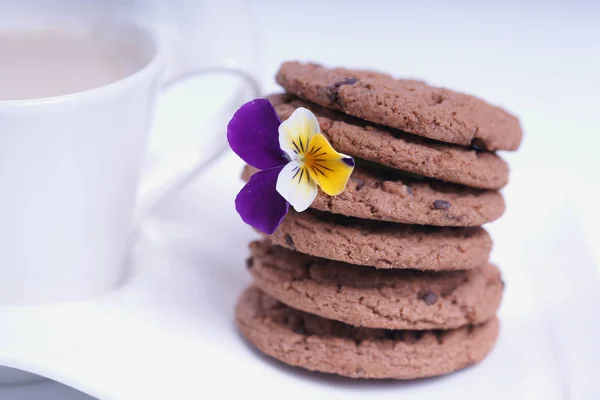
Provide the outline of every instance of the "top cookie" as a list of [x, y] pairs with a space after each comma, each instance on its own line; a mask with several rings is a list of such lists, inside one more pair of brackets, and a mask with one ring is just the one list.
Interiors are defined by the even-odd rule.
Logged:
[[288, 92], [315, 103], [376, 123], [403, 130], [409, 133], [445, 142], [477, 147], [482, 150], [517, 150], [522, 138], [522, 131], [518, 119], [501, 108], [492, 105], [476, 97], [442, 88], [432, 87], [421, 81], [396, 79], [388, 75], [374, 72], [339, 68], [329, 69], [316, 64], [306, 64], [295, 62], [287, 62], [282, 65], [276, 76], [276, 80]]

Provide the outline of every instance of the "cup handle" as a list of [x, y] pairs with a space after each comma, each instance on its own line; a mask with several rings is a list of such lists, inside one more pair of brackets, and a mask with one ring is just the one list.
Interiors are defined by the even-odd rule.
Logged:
[[136, 225], [157, 206], [181, 190], [222, 155], [228, 147], [225, 129], [227, 121], [238, 106], [244, 102], [259, 96], [260, 90], [258, 82], [248, 74], [238, 69], [222, 67], [197, 69], [176, 78], [163, 85], [163, 90], [168, 90], [173, 86], [191, 78], [211, 74], [229, 74], [239, 77], [243, 85], [238, 85], [234, 94], [211, 121], [210, 126], [205, 129], [207, 138], [210, 137], [209, 145], [202, 151], [167, 154], [149, 174], [143, 178], [140, 184], [138, 202], [134, 216], [134, 221]]

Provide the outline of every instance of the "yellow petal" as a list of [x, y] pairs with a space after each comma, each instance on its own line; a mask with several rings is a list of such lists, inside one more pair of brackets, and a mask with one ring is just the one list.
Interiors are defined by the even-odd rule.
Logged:
[[320, 133], [313, 136], [309, 143], [307, 152], [304, 155], [304, 164], [311, 177], [325, 193], [331, 196], [335, 196], [343, 192], [350, 176], [354, 168], [354, 160], [350, 157], [344, 154], [339, 153], [333, 149], [325, 137]]

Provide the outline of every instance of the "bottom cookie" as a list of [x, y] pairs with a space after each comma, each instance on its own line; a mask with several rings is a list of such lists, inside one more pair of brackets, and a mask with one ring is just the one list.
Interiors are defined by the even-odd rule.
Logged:
[[264, 353], [287, 364], [315, 371], [336, 374], [353, 378], [374, 378], [409, 379], [429, 377], [446, 374], [474, 364], [480, 361], [491, 351], [498, 335], [499, 323], [496, 317], [482, 324], [450, 330], [420, 331], [376, 329], [355, 327], [339, 322], [326, 319], [290, 308], [252, 286], [241, 295], [236, 306], [236, 320], [238, 328], [248, 341]]

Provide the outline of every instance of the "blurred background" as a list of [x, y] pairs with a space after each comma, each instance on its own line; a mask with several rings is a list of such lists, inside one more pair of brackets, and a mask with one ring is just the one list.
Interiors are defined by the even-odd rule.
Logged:
[[[485, 1], [305, 0], [301, 1], [263, 0], [147, 0], [71, 1], [71, 10], [82, 8], [102, 14], [110, 1], [112, 12], [135, 15], [160, 23], [170, 40], [174, 68], [170, 73], [177, 74], [198, 66], [237, 66], [257, 78], [266, 94], [280, 90], [273, 81], [280, 63], [286, 60], [312, 61], [332, 66], [375, 69], [476, 95], [519, 115], [526, 136], [519, 152], [501, 155], [511, 164], [511, 184], [504, 190], [508, 205], [506, 216], [489, 227], [495, 240], [494, 258], [500, 261], [508, 283], [503, 313], [524, 321], [535, 318], [537, 330], [509, 330], [512, 340], [526, 334], [531, 343], [544, 342], [545, 355], [526, 371], [531, 374], [546, 361], [555, 365], [554, 375], [535, 376], [541, 386], [552, 376], [559, 378], [572, 399], [593, 399], [591, 384], [600, 370], [589, 359], [600, 359], [598, 308], [600, 297], [600, 236], [597, 231], [600, 221], [600, 125], [600, 2], [595, 0], [565, 1]], [[220, 223], [231, 214], [231, 200], [241, 185], [237, 178], [243, 164], [229, 152], [212, 170], [157, 212], [163, 226], [178, 226], [179, 250], [191, 256], [228, 252], [227, 246], [214, 248], [196, 226], [211, 226], [210, 235], [227, 235]], [[202, 103], [204, 113], [198, 113], [198, 93], [219, 100], [230, 87], [215, 80], [165, 95], [159, 106], [151, 149], [154, 156], [203, 142], [197, 128], [199, 119], [210, 120], [211, 101]], [[36, 394], [22, 395], [11, 389], [0, 389], [0, 399], [52, 398], [84, 398], [59, 386], [41, 387]], [[214, 214], [204, 216], [197, 206], [200, 197], [220, 202]], [[9, 15], [10, 1], [0, 0], [0, 14]], [[551, 398], [535, 396], [535, 389], [528, 398]], [[227, 178], [214, 177], [214, 170]]]

